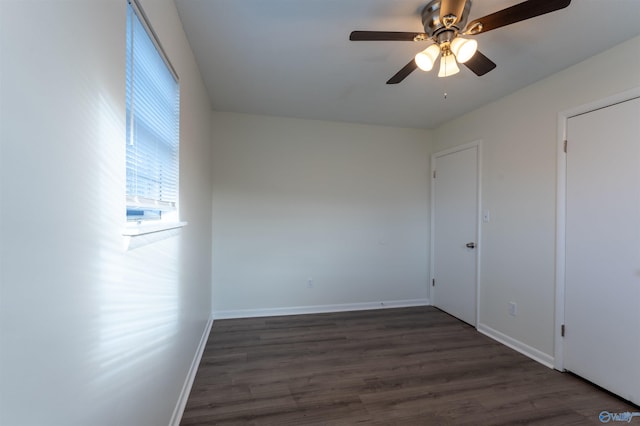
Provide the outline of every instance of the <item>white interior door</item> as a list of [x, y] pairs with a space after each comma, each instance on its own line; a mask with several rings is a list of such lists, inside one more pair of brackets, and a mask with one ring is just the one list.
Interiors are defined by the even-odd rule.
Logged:
[[435, 306], [472, 325], [476, 326], [477, 298], [477, 253], [478, 201], [478, 154], [479, 144], [476, 143], [456, 150], [435, 154], [432, 158], [432, 165], [434, 172], [432, 191], [433, 208], [432, 213], [432, 242], [433, 264], [432, 301]]
[[564, 368], [577, 374], [635, 403], [640, 403], [640, 99], [631, 100], [571, 118], [567, 122], [566, 233], [565, 306]]

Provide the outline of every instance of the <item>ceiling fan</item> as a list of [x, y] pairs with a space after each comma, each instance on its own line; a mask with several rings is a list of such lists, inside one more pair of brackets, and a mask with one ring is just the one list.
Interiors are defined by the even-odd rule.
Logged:
[[424, 7], [422, 14], [423, 32], [365, 31], [352, 31], [349, 39], [353, 41], [432, 41], [431, 45], [419, 53], [405, 66], [386, 82], [389, 84], [396, 84], [402, 81], [417, 68], [427, 71], [432, 69], [438, 57], [441, 55], [439, 77], [446, 77], [460, 72], [457, 63], [462, 63], [479, 77], [497, 67], [495, 63], [477, 50], [477, 40], [462, 37], [459, 35], [472, 36], [558, 10], [569, 6], [571, 0], [529, 0], [474, 20], [466, 25], [473, 0], [432, 0]]

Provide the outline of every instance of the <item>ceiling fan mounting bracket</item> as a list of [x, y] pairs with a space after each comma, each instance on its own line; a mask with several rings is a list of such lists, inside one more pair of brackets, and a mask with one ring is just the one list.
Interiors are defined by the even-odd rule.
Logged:
[[455, 15], [451, 14], [444, 16], [442, 20], [443, 25], [448, 29], [449, 28], [456, 22], [457, 18]]
[[464, 34], [473, 35], [480, 33], [483, 29], [483, 24], [480, 22], [475, 22], [467, 29], [466, 30]]

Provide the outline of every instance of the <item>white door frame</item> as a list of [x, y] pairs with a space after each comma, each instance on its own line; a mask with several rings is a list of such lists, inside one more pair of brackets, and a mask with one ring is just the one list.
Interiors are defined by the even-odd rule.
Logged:
[[556, 272], [555, 317], [554, 350], [554, 368], [564, 372], [563, 341], [561, 331], [565, 318], [565, 284], [566, 258], [565, 254], [566, 246], [566, 180], [567, 176], [566, 163], [566, 155], [564, 148], [567, 132], [568, 119], [586, 113], [640, 97], [640, 86], [627, 91], [593, 102], [576, 107], [559, 113], [557, 121], [557, 182], [556, 215]]
[[476, 269], [475, 276], [476, 298], [476, 330], [480, 322], [480, 263], [482, 246], [481, 239], [481, 197], [482, 155], [482, 140], [477, 140], [472, 142], [446, 149], [432, 154], [431, 159], [430, 214], [430, 281], [428, 287], [428, 297], [432, 305], [434, 301], [432, 288], [435, 277], [434, 273], [435, 259], [434, 255], [435, 243], [434, 238], [435, 232], [435, 180], [433, 175], [437, 158], [471, 148], [476, 148], [477, 154], [477, 173], [476, 180], [477, 184], [476, 193], [477, 197], [476, 216], [476, 233], [475, 238], [476, 246], [475, 253]]

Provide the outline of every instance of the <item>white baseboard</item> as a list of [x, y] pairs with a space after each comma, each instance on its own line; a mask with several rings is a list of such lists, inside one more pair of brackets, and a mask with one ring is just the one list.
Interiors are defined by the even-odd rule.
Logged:
[[554, 357], [538, 350], [528, 345], [498, 331], [484, 324], [478, 324], [477, 331], [509, 347], [534, 360], [549, 368], [554, 369]]
[[290, 307], [259, 309], [247, 309], [235, 310], [213, 311], [213, 319], [222, 319], [243, 318], [306, 314], [350, 311], [380, 309], [420, 306], [425, 306], [431, 304], [429, 299], [411, 299], [407, 300], [401, 300], [374, 302], [355, 303], [347, 304], [319, 305]]
[[213, 324], [214, 319], [212, 318], [207, 322], [200, 341], [190, 367], [178, 400], [173, 412], [169, 425], [170, 426], [178, 426], [182, 418], [188, 399], [205, 347]]

